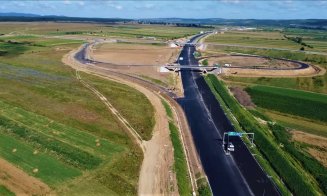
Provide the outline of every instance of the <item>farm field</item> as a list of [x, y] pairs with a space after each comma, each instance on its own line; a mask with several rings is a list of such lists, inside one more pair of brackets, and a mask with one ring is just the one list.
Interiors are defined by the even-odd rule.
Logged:
[[[0, 106], [0, 131], [1, 139], [0, 146], [1, 150], [0, 157], [5, 159], [31, 176], [47, 184], [52, 191], [61, 195], [101, 193], [106, 192], [115, 195], [129, 194], [133, 195], [137, 193], [137, 187], [139, 171], [143, 156], [141, 151], [131, 140], [117, 120], [94, 94], [82, 85], [75, 77], [75, 73], [72, 69], [61, 62], [62, 56], [80, 45], [83, 41], [27, 35], [0, 36]], [[128, 120], [142, 132], [146, 133], [146, 137], [150, 137], [153, 124], [153, 110], [149, 101], [136, 90], [124, 85], [98, 79], [94, 81], [99, 88], [109, 84], [110, 88], [105, 88], [109, 99], [114, 102]], [[43, 33], [48, 32], [39, 25], [23, 24], [29, 26], [30, 33]], [[144, 115], [134, 116], [130, 111], [142, 113]], [[8, 30], [8, 24], [1, 24], [2, 28]], [[11, 31], [19, 31], [20, 26], [14, 25], [19, 29], [10, 29]], [[84, 77], [94, 78], [85, 74]], [[1, 187], [2, 192], [6, 191]]]
[[327, 111], [327, 95], [314, 93], [295, 90], [289, 89], [272, 87], [264, 86], [253, 86], [245, 89], [250, 95], [253, 101], [257, 106], [272, 110], [299, 116], [323, 122], [327, 122], [325, 111]]
[[[317, 30], [291, 29], [287, 29], [275, 30], [270, 30], [260, 29], [256, 30], [240, 31], [232, 30], [224, 32], [224, 34], [217, 34], [209, 37], [205, 39], [205, 42], [209, 44], [223, 44], [227, 45], [236, 46], [257, 47], [283, 49], [296, 50], [300, 50], [301, 47], [304, 47], [304, 50], [311, 51], [323, 52], [327, 52], [327, 40], [326, 38], [327, 34], [325, 31]], [[296, 38], [298, 37], [302, 38], [302, 42], [300, 43], [294, 41], [289, 38]]]
[[179, 38], [189, 36], [195, 34], [199, 32], [204, 29], [199, 28], [177, 27], [170, 26], [152, 25], [144, 25], [122, 24], [115, 24], [111, 25], [105, 24], [76, 23], [35, 22], [27, 22], [23, 23], [19, 22], [13, 22], [11, 23], [7, 22], [1, 24], [2, 28], [1, 33], [13, 35], [24, 35], [28, 34], [33, 35], [60, 36], [66, 36], [85, 37], [89, 38], [96, 37], [129, 38], [140, 38], [153, 40], [153, 38], [161, 40], [166, 40]]
[[209, 37], [205, 39], [205, 43], [220, 44], [225, 44], [249, 46], [258, 47], [284, 48], [289, 49], [300, 49], [299, 45], [295, 43], [290, 41], [283, 37], [283, 34], [277, 31], [237, 31], [233, 30], [235, 31], [228, 31], [223, 34], [218, 34], [210, 36]]

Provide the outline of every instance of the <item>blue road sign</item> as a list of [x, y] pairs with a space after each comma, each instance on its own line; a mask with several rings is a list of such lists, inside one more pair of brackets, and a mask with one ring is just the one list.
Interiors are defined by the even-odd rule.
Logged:
[[228, 132], [228, 136], [237, 136], [241, 137], [242, 135], [242, 133], [238, 132]]

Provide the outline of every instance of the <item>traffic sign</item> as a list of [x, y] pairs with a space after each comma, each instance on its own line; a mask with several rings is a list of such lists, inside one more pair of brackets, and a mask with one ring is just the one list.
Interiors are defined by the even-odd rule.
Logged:
[[238, 132], [228, 132], [228, 136], [237, 136], [241, 137], [242, 135], [242, 133]]

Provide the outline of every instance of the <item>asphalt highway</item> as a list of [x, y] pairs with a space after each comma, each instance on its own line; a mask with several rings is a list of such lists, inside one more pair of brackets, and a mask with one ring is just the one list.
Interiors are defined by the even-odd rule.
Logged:
[[[234, 131], [230, 122], [225, 115], [218, 102], [210, 90], [201, 74], [186, 69], [182, 69], [181, 73], [184, 90], [184, 97], [177, 100], [184, 110], [192, 132], [193, 138], [205, 172], [208, 177], [213, 194], [221, 196], [226, 195], [280, 195], [275, 186], [254, 158], [243, 142], [239, 137], [230, 137], [235, 147], [235, 151], [230, 155], [226, 155], [222, 146], [222, 137], [224, 132], [230, 131]], [[183, 66], [199, 64], [195, 58], [192, 53], [196, 50], [194, 46], [186, 44], [183, 49], [180, 55], [184, 59], [178, 62]], [[190, 42], [194, 42], [199, 35], [192, 38]]]

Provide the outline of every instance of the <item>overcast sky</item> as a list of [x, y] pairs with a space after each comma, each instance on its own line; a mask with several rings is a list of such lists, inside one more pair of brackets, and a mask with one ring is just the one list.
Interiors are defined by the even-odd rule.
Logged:
[[115, 17], [122, 18], [148, 18], [171, 17], [194, 18], [217, 18], [240, 19], [248, 19], [252, 18], [259, 19], [303, 19], [314, 18], [327, 19], [327, 1], [313, 0], [272, 0], [268, 1], [242, 0], [219, 0], [205, 1], [201, 0], [195, 1], [166, 1], [162, 0], [152, 1], [130, 1], [122, 0], [118, 1], [92, 0], [40, 0], [28, 1], [24, 0], [18, 1], [8, 1], [0, 0], [0, 13], [8, 12], [31, 13], [45, 15], [59, 15], [85, 17], [94, 17], [111, 18]]

